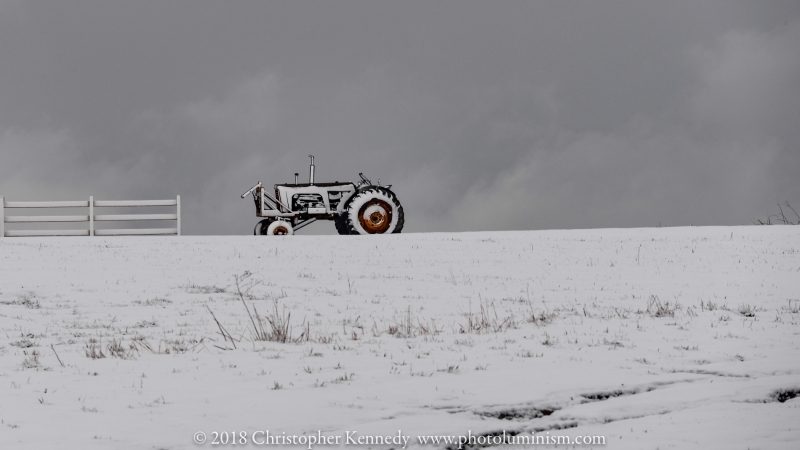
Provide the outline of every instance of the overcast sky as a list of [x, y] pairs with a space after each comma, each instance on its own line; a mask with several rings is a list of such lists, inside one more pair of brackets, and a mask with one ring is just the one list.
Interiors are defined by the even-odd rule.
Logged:
[[[269, 185], [292, 180], [294, 171], [307, 176], [308, 154], [316, 155], [317, 181], [354, 180], [359, 172], [392, 185], [406, 212], [406, 232], [743, 224], [777, 211], [777, 201], [800, 205], [800, 3], [796, 1], [482, 1], [144, 1], [62, 1], [0, 0], [0, 194], [11, 200], [132, 199], [182, 197], [185, 234], [248, 234], [256, 221], [253, 203], [238, 196], [260, 180]], [[310, 233], [334, 233], [332, 222], [309, 227]]]

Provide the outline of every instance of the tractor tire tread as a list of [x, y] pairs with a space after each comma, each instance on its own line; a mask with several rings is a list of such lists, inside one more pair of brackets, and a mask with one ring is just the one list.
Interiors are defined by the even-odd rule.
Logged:
[[403, 208], [396, 196], [392, 191], [387, 188], [378, 186], [371, 186], [359, 191], [349, 199], [345, 208], [345, 215], [344, 213], [345, 225], [347, 226], [348, 234], [355, 235], [362, 234], [357, 231], [353, 222], [349, 217], [349, 209], [351, 204], [357, 199], [366, 195], [370, 195], [374, 193], [381, 193], [391, 200], [395, 207], [395, 212], [398, 216], [397, 224], [390, 234], [400, 233], [404, 225], [404, 213]]

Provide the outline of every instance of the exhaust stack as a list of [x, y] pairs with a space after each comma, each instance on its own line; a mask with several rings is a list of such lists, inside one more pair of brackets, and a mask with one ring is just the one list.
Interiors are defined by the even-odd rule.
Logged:
[[298, 183], [298, 181], [299, 173], [295, 173], [294, 176], [295, 174], [295, 185], [299, 184]]
[[314, 184], [314, 175], [315, 169], [314, 160], [314, 156], [312, 155], [308, 155], [311, 159], [311, 161], [309, 173], [309, 184], [312, 185]]

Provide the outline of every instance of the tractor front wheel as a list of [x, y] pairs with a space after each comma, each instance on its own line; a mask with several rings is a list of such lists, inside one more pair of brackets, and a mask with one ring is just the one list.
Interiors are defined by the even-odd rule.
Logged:
[[293, 235], [293, 228], [290, 222], [281, 220], [277, 220], [269, 224], [267, 228], [267, 235], [274, 236]]

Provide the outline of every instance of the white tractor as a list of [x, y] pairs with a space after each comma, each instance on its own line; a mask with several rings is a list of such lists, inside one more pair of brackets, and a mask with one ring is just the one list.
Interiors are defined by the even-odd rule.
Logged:
[[361, 180], [357, 183], [349, 182], [315, 183], [314, 178], [315, 173], [314, 156], [308, 155], [311, 159], [308, 184], [299, 184], [296, 172], [294, 184], [274, 184], [274, 197], [259, 183], [240, 196], [244, 198], [251, 193], [256, 207], [256, 216], [265, 218], [256, 224], [254, 231], [254, 235], [292, 235], [297, 230], [317, 220], [333, 220], [339, 235], [354, 235], [400, 233], [404, 225], [404, 215], [402, 206], [390, 189], [392, 185], [381, 185], [380, 180], [375, 184], [359, 172]]

